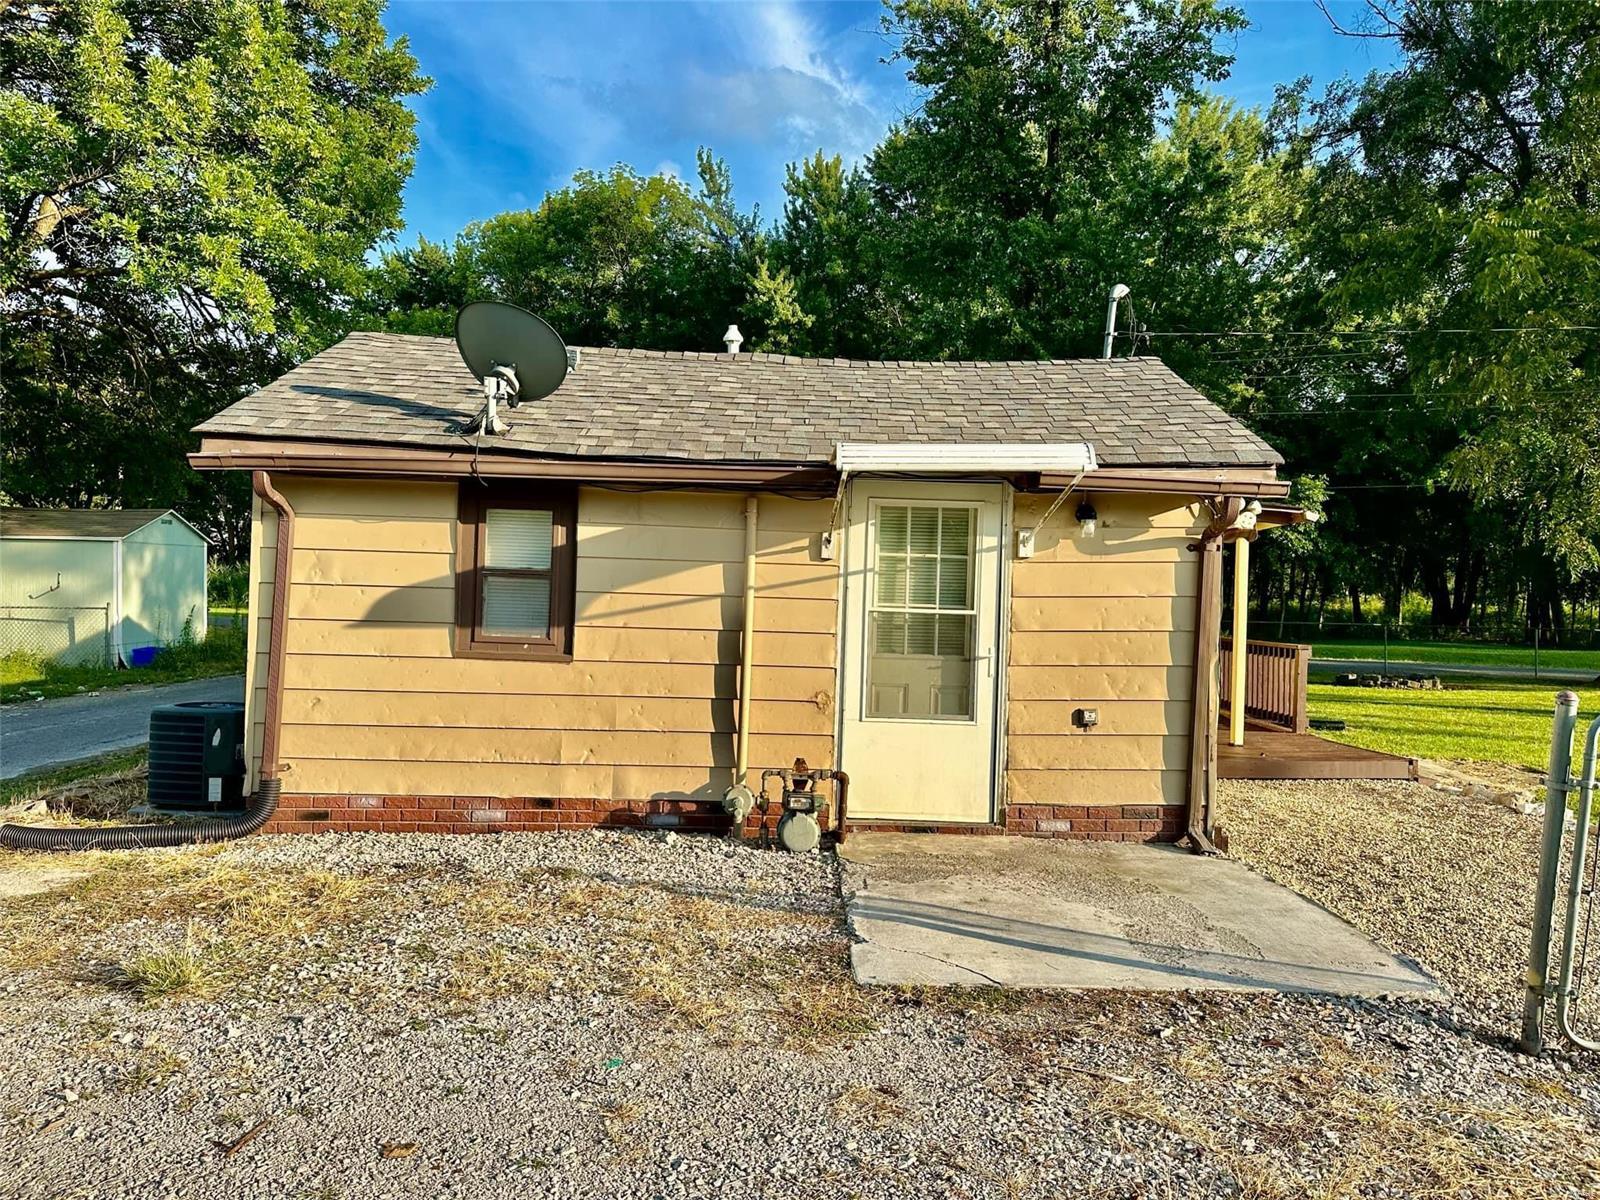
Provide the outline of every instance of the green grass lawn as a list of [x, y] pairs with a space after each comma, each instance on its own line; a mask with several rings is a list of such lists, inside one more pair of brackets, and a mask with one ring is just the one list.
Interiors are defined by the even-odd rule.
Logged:
[[[1497, 645], [1467, 642], [1437, 642], [1392, 640], [1387, 648], [1390, 661], [1516, 667], [1533, 667], [1533, 652], [1531, 647]], [[1578, 670], [1591, 669], [1600, 677], [1600, 649], [1540, 649], [1539, 658], [1540, 667]], [[1383, 659], [1384, 647], [1381, 641], [1333, 641], [1314, 643], [1313, 656], [1320, 659]]]
[[212, 629], [204, 641], [171, 646], [161, 652], [152, 666], [122, 669], [93, 666], [64, 666], [27, 655], [12, 655], [0, 659], [0, 703], [23, 702], [141, 684], [160, 684], [243, 672], [245, 657], [245, 632], [242, 626]]
[[[1342, 719], [1347, 723], [1344, 732], [1315, 731], [1328, 739], [1404, 756], [1491, 762], [1542, 768], [1547, 764], [1555, 686], [1546, 684], [1466, 683], [1439, 691], [1372, 689], [1312, 682], [1307, 692], [1311, 716]], [[1600, 710], [1600, 688], [1580, 689], [1580, 728]]]

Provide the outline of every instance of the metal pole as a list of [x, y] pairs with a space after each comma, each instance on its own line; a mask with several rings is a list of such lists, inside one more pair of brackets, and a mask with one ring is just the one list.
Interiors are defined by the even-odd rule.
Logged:
[[1574, 997], [1573, 988], [1577, 934], [1581, 907], [1585, 895], [1584, 876], [1596, 782], [1597, 755], [1600, 751], [1600, 716], [1590, 723], [1583, 741], [1582, 756], [1577, 776], [1579, 798], [1576, 819], [1576, 832], [1571, 856], [1567, 906], [1561, 953], [1557, 968], [1556, 1008], [1557, 1026], [1561, 1033], [1576, 1045], [1591, 1051], [1600, 1050], [1600, 1042], [1581, 1036], [1573, 1026]]
[[1383, 638], [1383, 674], [1387, 675], [1389, 671], [1389, 633], [1387, 621], [1382, 624]]
[[1539, 627], [1536, 625], [1534, 629], [1533, 640], [1533, 677], [1536, 682], [1539, 676], [1539, 656], [1540, 634]]
[[1551, 932], [1568, 793], [1572, 735], [1577, 721], [1579, 699], [1573, 691], [1563, 691], [1556, 695], [1546, 783], [1546, 798], [1541, 840], [1541, 851], [1533, 917], [1520, 1048], [1528, 1054], [1538, 1054], [1543, 1048], [1544, 1007], [1549, 991], [1547, 983]]
[[1101, 358], [1110, 359], [1114, 340], [1116, 316], [1119, 301], [1129, 294], [1129, 288], [1123, 284], [1116, 284], [1109, 294]]

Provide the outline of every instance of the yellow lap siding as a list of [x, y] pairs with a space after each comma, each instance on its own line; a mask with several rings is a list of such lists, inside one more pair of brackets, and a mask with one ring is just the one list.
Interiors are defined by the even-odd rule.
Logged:
[[1011, 661], [1018, 666], [1186, 666], [1193, 664], [1195, 647], [1193, 632], [1047, 632], [1019, 631], [1012, 634]]
[[[743, 562], [698, 562], [682, 560], [646, 560], [585, 557], [581, 543], [577, 571], [577, 587], [580, 592], [638, 593], [687, 596], [743, 595]], [[757, 571], [758, 597], [834, 599], [837, 588], [837, 569], [831, 564], [809, 564], [760, 562]]]
[[1008, 770], [1008, 803], [1014, 804], [1067, 805], [1181, 805], [1185, 801], [1187, 774], [1184, 770], [1085, 770]]
[[[1008, 730], [1013, 737], [1045, 734], [1092, 738], [1103, 738], [1109, 735], [1128, 734], [1187, 738], [1190, 732], [1190, 704], [1184, 700], [1094, 700], [1100, 723], [1092, 729], [1080, 729], [1072, 725], [1072, 713], [1082, 705], [1070, 700], [1035, 700], [1011, 706]], [[1071, 761], [1069, 753], [1062, 761]]]
[[[728, 630], [615, 629], [580, 625], [574, 632], [573, 658], [585, 662], [736, 664], [739, 660], [741, 633]], [[287, 646], [290, 653], [452, 659], [453, 655], [453, 625], [377, 624], [290, 619]], [[824, 634], [765, 633], [757, 631], [754, 642], [757, 665], [833, 668], [834, 638]]]
[[[291, 689], [284, 693], [283, 710], [285, 723], [332, 726], [501, 728], [506, 729], [568, 729], [731, 734], [735, 728], [735, 705], [731, 699], [659, 697], [562, 697], [558, 703], [520, 695], [459, 693], [356, 692]], [[834, 724], [827, 708], [809, 700], [757, 700], [753, 701], [752, 722], [757, 742], [765, 735], [830, 735]]]
[[1151, 631], [1155, 632], [1186, 631], [1192, 640], [1196, 614], [1194, 598], [1190, 596], [1154, 597], [1117, 596], [1111, 597], [1087, 596], [1059, 597], [1019, 597], [1013, 603], [1012, 628], [1017, 632]]
[[450, 554], [425, 552], [303, 549], [296, 545], [290, 579], [297, 584], [373, 585], [431, 588], [455, 588], [454, 557]]
[[[332, 690], [444, 692], [471, 694], [499, 693], [532, 696], [678, 696], [694, 698], [732, 697], [737, 664], [558, 662], [537, 662], [488, 659], [409, 659], [362, 655], [291, 654], [286, 657], [286, 675], [289, 686]], [[758, 666], [754, 673], [754, 698], [790, 700], [831, 697], [834, 673], [827, 669]]]
[[[609, 765], [726, 768], [734, 764], [733, 740], [723, 735], [707, 734], [596, 731], [420, 727], [407, 730], [408, 762], [503, 763], [551, 766]], [[285, 753], [296, 758], [333, 759], [379, 759], [387, 753], [392, 743], [391, 729], [288, 724], [284, 726]], [[829, 749], [827, 737], [766, 735], [752, 739], [752, 759], [763, 762], [788, 763], [798, 756], [817, 760]]]
[[1144, 666], [1122, 667], [1012, 666], [1008, 678], [1009, 699], [1014, 703], [1036, 700], [1064, 700], [1075, 703], [1115, 700], [1184, 701], [1192, 685], [1192, 668]]
[[[579, 627], [613, 626], [646, 629], [736, 629], [742, 621], [742, 596], [674, 596], [645, 593], [622, 594], [579, 591], [577, 598]], [[795, 599], [761, 596], [756, 613], [756, 630], [766, 632], [821, 633], [834, 636], [838, 612], [832, 598]]]
[[[578, 531], [580, 554], [589, 559], [664, 560], [710, 561], [737, 564], [742, 573], [745, 549], [745, 537], [741, 512], [738, 528], [713, 528], [655, 525], [612, 525], [580, 520]], [[757, 556], [762, 561], [808, 564], [813, 561], [811, 536], [804, 533], [770, 530], [758, 533]]]
[[1092, 733], [1085, 735], [1034, 735], [1013, 737], [1009, 744], [1009, 767], [1014, 770], [1059, 770], [1062, 764], [1071, 763], [1073, 770], [1091, 769], [1141, 771], [1184, 768], [1188, 762], [1189, 740], [1188, 735], [1121, 735]]
[[[744, 499], [739, 495], [579, 491], [576, 619], [571, 663], [454, 658], [456, 489], [449, 483], [281, 479], [278, 483], [297, 510], [297, 535], [286, 637], [283, 745], [293, 791], [366, 794], [567, 796], [628, 801], [667, 795], [714, 796], [731, 778], [744, 566]], [[762, 497], [758, 545], [752, 766], [784, 765], [798, 754], [820, 764], [832, 761], [837, 569], [814, 555], [832, 503]], [[252, 540], [258, 613], [270, 607], [273, 529], [269, 513]], [[252, 713], [263, 707], [266, 627], [263, 620], [251, 650]]]
[[[1012, 563], [1012, 600], [1007, 687], [1006, 799], [1009, 804], [1117, 805], [1183, 803], [1190, 750], [1198, 565], [1190, 546], [1205, 526], [1200, 509], [1166, 496], [1094, 495], [1100, 526], [1095, 538], [1083, 539], [1070, 499], [1037, 537], [1035, 558]], [[1018, 497], [1015, 523], [1027, 527], [1043, 517], [1049, 497]], [[1098, 709], [1099, 723], [1092, 730], [1074, 727], [1071, 716], [1079, 708]]]
[[1013, 595], [1021, 598], [1126, 597], [1195, 597], [1198, 589], [1198, 563], [1192, 553], [1178, 559], [1176, 545], [1167, 547], [1165, 557], [1105, 560], [1095, 563], [1027, 560], [1016, 562], [1012, 585]]
[[297, 793], [480, 797], [486, 800], [515, 796], [611, 800], [620, 804], [659, 798], [716, 800], [728, 784], [729, 770], [718, 768], [611, 765], [557, 766], [504, 763], [415, 762], [402, 760], [310, 759], [296, 759], [292, 785]]

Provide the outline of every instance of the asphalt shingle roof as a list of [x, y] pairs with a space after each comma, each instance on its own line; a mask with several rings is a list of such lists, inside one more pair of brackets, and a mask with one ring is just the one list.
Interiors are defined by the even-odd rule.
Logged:
[[121, 538], [168, 514], [171, 509], [130, 509], [100, 510], [0, 507], [0, 537], [71, 538]]
[[[1154, 358], [1036, 362], [883, 362], [786, 356], [584, 348], [577, 368], [552, 396], [503, 412], [510, 434], [483, 439], [482, 452], [740, 463], [827, 464], [839, 442], [1091, 442], [1105, 466], [1274, 466], [1283, 460], [1270, 446]], [[460, 431], [482, 408], [482, 392], [449, 339], [374, 333], [355, 333], [195, 428], [199, 434], [361, 442], [458, 450], [475, 444]]]

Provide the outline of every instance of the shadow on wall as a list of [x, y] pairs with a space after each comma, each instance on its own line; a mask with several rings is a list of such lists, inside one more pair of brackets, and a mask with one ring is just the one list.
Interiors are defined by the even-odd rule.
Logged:
[[[690, 732], [712, 734], [712, 761], [705, 765], [705, 781], [692, 788], [650, 792], [649, 801], [713, 805], [719, 813], [722, 794], [733, 779], [745, 563], [716, 560], [642, 559], [633, 554], [639, 543], [636, 529], [616, 532], [584, 532], [581, 542], [582, 558], [626, 565], [629, 569], [612, 580], [611, 591], [588, 594], [607, 598], [602, 622], [587, 625], [585, 593], [578, 592], [574, 629], [574, 668], [588, 661], [583, 658], [583, 633], [596, 628], [623, 628], [665, 635], [682, 629], [715, 635], [712, 662], [694, 661], [715, 668], [710, 729]], [[431, 629], [440, 626], [437, 620], [417, 620], [414, 598], [419, 591], [446, 591], [450, 593], [449, 613], [455, 614], [455, 598], [466, 577], [454, 573], [390, 588], [371, 603], [359, 620], [345, 621], [343, 627], [352, 630], [375, 624], [404, 628]], [[762, 598], [791, 599], [797, 583], [837, 577], [839, 564], [821, 559], [821, 533], [809, 534], [804, 565], [792, 553], [784, 562], [817, 567], [816, 574], [757, 587], [758, 631]], [[647, 623], [653, 615], [680, 610], [690, 602], [717, 600], [721, 610], [717, 628], [679, 625], [662, 616], [659, 624]], [[715, 590], [695, 590], [673, 578], [688, 570], [704, 572], [711, 569], [721, 572]], [[549, 665], [510, 660], [503, 663], [508, 678], [521, 667]], [[807, 698], [831, 712], [833, 697], [830, 692]], [[563, 696], [529, 697], [529, 703], [560, 704]], [[678, 661], [666, 654], [641, 666], [670, 665]], [[347, 518], [361, 524], [389, 525], [385, 518]], [[359, 671], [360, 656], [352, 656], [351, 671]], [[775, 557], [771, 551], [758, 555], [758, 562]], [[766, 633], [817, 632], [776, 629]], [[654, 592], [651, 587], [684, 590]], [[617, 599], [637, 596], [636, 603]], [[789, 764], [751, 764], [755, 767]]]

